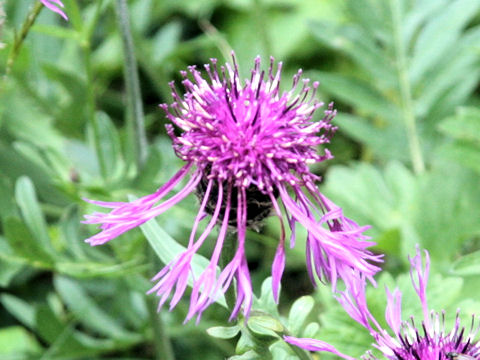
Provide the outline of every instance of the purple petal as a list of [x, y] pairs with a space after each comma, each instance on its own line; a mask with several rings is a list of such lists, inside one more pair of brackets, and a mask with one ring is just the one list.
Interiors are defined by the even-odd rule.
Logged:
[[329, 352], [348, 360], [356, 360], [356, 359], [347, 355], [340, 353], [336, 348], [329, 344], [320, 340], [313, 339], [307, 338], [298, 338], [290, 336], [284, 336], [284, 340], [288, 343], [292, 345], [296, 346], [309, 351], [324, 351]]
[[[44, 6], [45, 6], [52, 11], [57, 13], [61, 15], [65, 20], [68, 20], [68, 18], [66, 14], [58, 7], [59, 6], [63, 8], [64, 7], [63, 3], [59, 0], [40, 0]], [[58, 6], [55, 5], [53, 4], [57, 4]]]

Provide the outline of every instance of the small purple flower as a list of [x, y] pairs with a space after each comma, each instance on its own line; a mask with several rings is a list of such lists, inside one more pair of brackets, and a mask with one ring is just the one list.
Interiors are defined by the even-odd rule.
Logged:
[[[365, 293], [366, 283], [364, 276], [358, 273], [353, 277], [349, 278], [350, 283], [347, 291], [341, 292], [337, 299], [352, 318], [367, 329], [375, 341], [374, 347], [381, 351], [386, 359], [395, 360], [476, 360], [480, 359], [480, 345], [475, 339], [480, 327], [474, 323], [477, 317], [473, 316], [469, 331], [461, 325], [458, 310], [457, 312], [454, 326], [448, 333], [445, 328], [445, 312], [440, 313], [429, 310], [426, 295], [426, 289], [429, 272], [429, 255], [425, 249], [425, 262], [422, 266], [422, 256], [418, 247], [416, 257], [409, 258], [411, 265], [410, 273], [413, 286], [420, 300], [423, 313], [423, 320], [418, 328], [412, 316], [409, 321], [401, 321], [401, 293], [397, 288], [392, 294], [387, 290], [387, 305], [385, 313], [386, 320], [394, 336], [390, 335], [388, 331], [382, 328], [370, 312], [367, 306]], [[285, 337], [285, 340], [289, 343], [311, 351], [325, 351], [330, 352], [349, 360], [354, 359], [341, 353], [320, 340]], [[369, 351], [361, 358], [365, 360], [379, 360]]]
[[61, 15], [65, 20], [69, 20], [67, 16], [59, 7], [63, 8], [64, 7], [63, 3], [59, 0], [40, 0], [42, 4], [52, 11], [57, 13]]
[[[322, 105], [314, 100], [318, 82], [311, 84], [304, 79], [302, 88], [297, 91], [301, 78], [301, 70], [294, 76], [292, 89], [281, 94], [279, 88], [282, 63], [278, 64], [275, 72], [273, 57], [267, 73], [260, 70], [260, 57], [256, 58], [251, 78], [242, 83], [233, 53], [233, 67], [228, 63], [218, 69], [216, 59], [206, 66], [207, 79], [193, 66], [181, 72], [186, 93], [181, 96], [170, 82], [174, 101], [171, 105], [161, 104], [172, 124], [167, 125], [167, 132], [172, 139], [175, 152], [186, 164], [172, 179], [154, 193], [130, 203], [110, 203], [88, 200], [94, 204], [112, 209], [110, 213], [96, 213], [86, 216], [85, 223], [94, 224], [99, 223], [102, 231], [87, 240], [91, 245], [100, 245], [161, 214], [193, 192], [199, 197], [201, 204], [192, 229], [187, 249], [155, 276], [154, 280], [159, 282], [150, 290], [161, 297], [161, 306], [174, 290], [169, 308], [176, 306], [185, 291], [193, 257], [217, 223], [220, 228], [209, 266], [194, 282], [187, 320], [202, 313], [220, 294], [225, 292], [235, 277], [237, 298], [231, 317], [236, 317], [243, 306], [243, 313], [248, 316], [252, 301], [252, 289], [245, 251], [246, 227], [255, 227], [272, 212], [279, 220], [281, 235], [272, 266], [272, 285], [274, 298], [278, 301], [280, 283], [285, 264], [286, 223], [291, 230], [290, 247], [295, 245], [295, 224], [299, 223], [307, 229], [307, 269], [314, 284], [316, 275], [323, 281], [330, 281], [335, 289], [337, 278], [348, 277], [353, 267], [373, 282], [373, 276], [380, 269], [369, 262], [380, 262], [381, 258], [366, 249], [373, 244], [363, 233], [365, 229], [344, 216], [341, 209], [320, 193], [315, 184], [320, 178], [309, 171], [309, 165], [333, 158], [327, 149], [322, 156], [317, 153], [317, 146], [328, 143], [336, 128], [330, 123], [335, 114], [331, 104], [320, 121], [313, 121], [312, 114]], [[221, 252], [228, 232], [237, 232], [236, 251], [232, 260], [217, 274]], [[166, 196], [186, 177], [188, 181], [180, 191], [166, 200]], [[211, 215], [204, 230], [198, 235], [197, 228], [207, 215]]]

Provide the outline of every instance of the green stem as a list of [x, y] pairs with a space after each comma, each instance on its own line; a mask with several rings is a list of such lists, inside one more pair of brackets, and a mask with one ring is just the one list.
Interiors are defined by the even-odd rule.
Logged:
[[124, 72], [127, 94], [127, 99], [129, 114], [128, 118], [134, 133], [134, 146], [137, 169], [141, 169], [146, 161], [147, 155], [147, 142], [144, 123], [144, 114], [139, 81], [137, 64], [135, 54], [127, 4], [125, 0], [116, 0], [116, 11], [118, 23], [122, 38], [123, 50], [125, 64], [124, 68]]
[[[222, 270], [232, 260], [235, 254], [237, 242], [236, 233], [229, 232], [226, 237], [225, 241], [222, 248], [221, 257], [221, 264]], [[233, 283], [227, 290], [225, 294], [225, 299], [229, 310], [233, 309], [235, 305], [236, 299]]]
[[397, 60], [397, 73], [399, 81], [401, 96], [403, 113], [403, 117], [406, 129], [411, 159], [414, 171], [417, 175], [425, 171], [425, 167], [418, 134], [417, 130], [412, 98], [411, 91], [411, 86], [408, 73], [405, 45], [402, 36], [402, 25], [400, 16], [401, 10], [399, 0], [390, 0], [392, 15], [394, 42], [395, 52]]
[[27, 16], [23, 24], [19, 34], [15, 36], [14, 43], [7, 60], [6, 69], [6, 75], [9, 75], [10, 72], [23, 44], [23, 43], [35, 21], [41, 11], [43, 7], [43, 4], [37, 1], [34, 6]]
[[[155, 352], [155, 360], [175, 360], [174, 354], [170, 340], [167, 334], [161, 317], [161, 313], [157, 312], [157, 306], [158, 302], [157, 297], [149, 296], [148, 301], [148, 307], [153, 333], [153, 341]], [[149, 262], [153, 268], [157, 268], [158, 262], [159, 262], [157, 257], [150, 247], [147, 248]], [[153, 269], [150, 269], [150, 273], [154, 271]]]

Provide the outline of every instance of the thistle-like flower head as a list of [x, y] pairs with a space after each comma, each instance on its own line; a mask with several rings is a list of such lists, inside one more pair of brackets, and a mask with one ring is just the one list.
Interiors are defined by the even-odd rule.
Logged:
[[[344, 216], [341, 209], [320, 193], [315, 183], [320, 179], [308, 169], [310, 164], [321, 162], [332, 157], [328, 149], [318, 155], [318, 146], [328, 143], [336, 128], [330, 122], [336, 114], [331, 104], [325, 112], [323, 118], [317, 121], [313, 119], [313, 113], [323, 105], [315, 100], [315, 93], [319, 83], [301, 80], [301, 70], [294, 76], [292, 89], [280, 93], [281, 63], [276, 66], [272, 57], [268, 71], [261, 71], [260, 57], [256, 59], [249, 80], [241, 81], [238, 67], [233, 56], [233, 65], [218, 66], [214, 58], [205, 68], [207, 77], [193, 66], [182, 72], [185, 94], [180, 95], [171, 82], [173, 104], [161, 105], [172, 124], [167, 125], [167, 132], [172, 139], [175, 152], [186, 164], [173, 178], [153, 194], [129, 203], [90, 202], [113, 209], [109, 214], [97, 213], [86, 217], [86, 223], [100, 223], [103, 231], [87, 240], [92, 245], [102, 244], [160, 214], [194, 191], [200, 199], [200, 207], [192, 228], [187, 251], [165, 267], [154, 279], [159, 282], [151, 290], [160, 296], [162, 305], [175, 288], [170, 305], [175, 307], [184, 292], [191, 269], [191, 259], [218, 223], [219, 227], [216, 244], [208, 267], [200, 277], [194, 280], [190, 309], [187, 319], [199, 314], [236, 280], [237, 302], [232, 312], [232, 318], [238, 314], [242, 306], [244, 314], [249, 315], [252, 299], [252, 291], [245, 253], [246, 227], [257, 227], [263, 218], [272, 213], [279, 219], [281, 234], [272, 266], [273, 289], [274, 297], [278, 300], [280, 282], [285, 264], [286, 223], [291, 228], [290, 246], [295, 244], [295, 223], [299, 223], [307, 229], [307, 268], [313, 282], [316, 274], [321, 280], [330, 281], [334, 287], [338, 278], [350, 275], [352, 267], [371, 280], [379, 268], [371, 263], [380, 261], [380, 257], [370, 253], [367, 249], [372, 244], [362, 232], [368, 227], [360, 227]], [[232, 260], [217, 274], [219, 259], [228, 232], [237, 234], [236, 253]], [[189, 177], [188, 183], [177, 193], [165, 201], [165, 196], [183, 179]], [[198, 224], [208, 218], [205, 230], [197, 235]]]
[[[480, 344], [475, 339], [479, 329], [474, 314], [468, 327], [462, 326], [458, 310], [453, 328], [448, 330], [445, 325], [445, 312], [429, 311], [426, 294], [426, 288], [428, 280], [430, 263], [428, 252], [425, 250], [425, 259], [422, 263], [422, 255], [418, 247], [416, 257], [410, 258], [411, 268], [410, 273], [413, 286], [419, 298], [423, 313], [423, 320], [417, 323], [412, 316], [409, 320], [402, 320], [401, 307], [402, 293], [397, 289], [392, 293], [387, 288], [387, 303], [385, 317], [391, 331], [382, 328], [370, 312], [367, 306], [365, 293], [366, 283], [364, 277], [360, 274], [351, 277], [348, 281], [353, 281], [345, 292], [341, 292], [337, 299], [351, 317], [367, 329], [375, 341], [374, 345], [383, 355], [385, 359], [394, 360], [476, 360], [480, 359]], [[340, 353], [330, 346], [319, 340], [286, 337], [287, 342], [311, 351], [326, 351], [334, 353], [348, 360], [352, 360], [353, 358]], [[361, 358], [365, 360], [380, 360], [369, 351]]]
[[227, 181], [237, 188], [248, 188], [252, 186], [265, 193], [273, 194], [278, 185], [302, 186], [306, 181], [313, 182], [316, 178], [309, 170], [308, 165], [331, 158], [328, 149], [323, 156], [318, 154], [316, 146], [328, 142], [336, 128], [330, 123], [336, 112], [330, 107], [321, 121], [311, 121], [313, 112], [323, 104], [315, 102], [315, 93], [318, 86], [317, 82], [310, 84], [309, 79], [303, 80], [303, 87], [297, 95], [295, 91], [301, 80], [301, 70], [295, 75], [292, 90], [279, 94], [280, 74], [282, 63], [278, 64], [277, 72], [273, 75], [274, 65], [272, 58], [268, 75], [260, 69], [260, 58], [256, 58], [250, 79], [243, 85], [240, 80], [237, 66], [231, 67], [229, 63], [218, 72], [216, 59], [212, 59], [212, 65], [205, 65], [209, 77], [205, 80], [199, 71], [193, 66], [188, 69], [193, 79], [188, 79], [188, 72], [182, 72], [184, 78], [183, 84], [187, 91], [183, 99], [176, 91], [172, 82], [174, 103], [169, 106], [162, 104], [169, 119], [183, 131], [180, 136], [174, 136], [174, 126], [167, 124], [167, 129], [173, 140], [177, 155], [185, 161], [194, 163], [209, 178], [218, 182]]

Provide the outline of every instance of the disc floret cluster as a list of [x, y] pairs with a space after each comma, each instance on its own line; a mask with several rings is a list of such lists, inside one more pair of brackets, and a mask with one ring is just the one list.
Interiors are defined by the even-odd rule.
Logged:
[[[365, 290], [366, 282], [362, 275], [358, 274], [350, 278], [353, 282], [348, 286], [348, 290], [339, 293], [338, 300], [345, 310], [353, 319], [366, 328], [375, 341], [373, 345], [382, 353], [385, 359], [394, 360], [473, 360], [480, 359], [480, 346], [476, 337], [480, 327], [477, 322], [477, 317], [473, 314], [471, 323], [466, 327], [462, 325], [457, 311], [453, 328], [449, 330], [445, 325], [445, 312], [436, 312], [429, 309], [426, 292], [430, 266], [429, 254], [425, 250], [423, 262], [421, 253], [418, 247], [416, 255], [410, 259], [411, 268], [410, 273], [413, 286], [422, 306], [423, 318], [419, 323], [412, 317], [407, 320], [402, 320], [402, 313], [401, 304], [402, 294], [397, 288], [392, 294], [387, 288], [387, 304], [385, 314], [385, 319], [391, 330], [383, 329], [370, 312], [367, 305]], [[325, 351], [334, 353], [339, 356], [348, 360], [355, 359], [339, 352], [330, 345], [320, 340], [286, 337], [287, 342], [311, 351]], [[361, 358], [365, 360], [381, 360], [369, 351]]]

